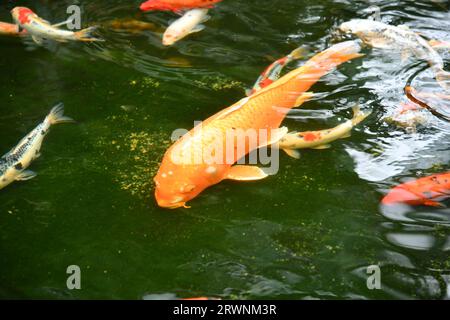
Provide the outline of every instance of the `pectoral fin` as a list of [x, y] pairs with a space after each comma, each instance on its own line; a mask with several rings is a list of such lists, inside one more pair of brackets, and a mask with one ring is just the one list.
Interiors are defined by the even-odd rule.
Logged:
[[35, 36], [32, 36], [32, 40], [37, 44], [41, 46], [43, 45], [43, 39], [39, 37]]
[[55, 24], [52, 25], [52, 27], [56, 27], [54, 28], [59, 27], [65, 25], [66, 25], [73, 19], [68, 19], [68, 20]]
[[298, 150], [292, 149], [282, 149], [285, 153], [291, 157], [296, 159], [300, 159], [301, 155], [301, 154]]
[[322, 145], [312, 148], [313, 149], [320, 150], [327, 149], [331, 147], [329, 144], [326, 144]]
[[312, 92], [305, 92], [300, 96], [298, 97], [295, 103], [295, 108], [300, 106], [307, 101], [311, 99], [314, 95], [314, 93]]
[[254, 166], [238, 165], [234, 165], [236, 166], [231, 167], [226, 177], [226, 179], [234, 180], [239, 181], [251, 181], [260, 180], [265, 178], [268, 177], [268, 174], [264, 172], [264, 170], [258, 167]]
[[189, 32], [190, 34], [199, 32], [205, 29], [205, 26], [201, 24], [200, 24], [195, 27]]
[[24, 181], [32, 179], [32, 178], [36, 177], [37, 174], [35, 172], [28, 170], [23, 170], [16, 178], [15, 180], [20, 181]]
[[351, 132], [349, 132], [345, 134], [340, 138], [347, 138], [351, 137]]

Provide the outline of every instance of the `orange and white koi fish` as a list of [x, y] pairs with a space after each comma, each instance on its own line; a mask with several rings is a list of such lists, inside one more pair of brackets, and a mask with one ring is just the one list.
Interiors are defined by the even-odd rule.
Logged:
[[198, 8], [206, 8], [208, 9], [213, 8], [214, 4], [223, 1], [221, 0], [149, 0], [141, 4], [140, 9], [143, 11], [172, 11], [178, 13], [182, 11], [187, 10]]
[[326, 149], [330, 147], [329, 143], [339, 139], [350, 137], [352, 128], [360, 123], [370, 115], [370, 112], [362, 112], [358, 106], [353, 108], [354, 116], [352, 119], [333, 128], [318, 131], [298, 132], [300, 133], [295, 132], [289, 133], [282, 138], [278, 143], [278, 147], [283, 150], [289, 155], [295, 158], [300, 158], [300, 154], [297, 149], [304, 149], [308, 148], [315, 149]]
[[8, 23], [0, 22], [0, 35], [15, 36], [20, 36], [26, 34], [26, 31], [24, 30], [20, 31], [18, 26], [16, 24], [12, 24]]
[[264, 71], [259, 77], [255, 83], [252, 89], [246, 92], [247, 96], [249, 96], [253, 94], [261, 89], [266, 87], [279, 79], [281, 73], [284, 67], [291, 62], [298, 59], [302, 59], [304, 52], [304, 48], [300, 47], [293, 51], [288, 55], [274, 62], [268, 67]]
[[188, 11], [181, 17], [172, 23], [165, 32], [163, 36], [163, 43], [165, 46], [169, 46], [182, 39], [191, 33], [195, 33], [201, 31], [206, 27], [200, 23], [207, 21], [210, 17], [206, 14], [208, 13], [208, 9], [195, 9]]
[[450, 172], [438, 174], [425, 177], [402, 184], [393, 188], [382, 200], [382, 204], [386, 205], [390, 205], [399, 203], [403, 203], [411, 205], [422, 205], [438, 207], [442, 207], [445, 206], [439, 202], [442, 201], [450, 197]]
[[[277, 143], [288, 132], [287, 128], [279, 127], [287, 114], [276, 109], [291, 109], [297, 105], [301, 96], [324, 75], [328, 73], [342, 63], [361, 56], [359, 43], [354, 41], [348, 41], [333, 46], [310, 59], [301, 67], [288, 73], [279, 80], [249, 97], [243, 99], [209, 118], [186, 134], [168, 149], [155, 178], [155, 197], [159, 207], [172, 208], [187, 207], [185, 203], [196, 197], [207, 188], [226, 179], [241, 181], [249, 181], [258, 180], [268, 177], [267, 172], [257, 166], [239, 165], [234, 165], [237, 161], [256, 149]], [[251, 143], [245, 139], [243, 148], [237, 147], [243, 143], [236, 136], [231, 140], [226, 138], [235, 131], [255, 133], [257, 139], [256, 143]], [[232, 151], [231, 157], [228, 150]]]
[[13, 18], [21, 30], [25, 29], [32, 38], [34, 42], [40, 45], [43, 43], [43, 39], [52, 39], [60, 42], [73, 41], [81, 41], [86, 42], [101, 41], [101, 40], [92, 36], [92, 33], [97, 27], [90, 27], [76, 32], [67, 30], [64, 30], [57, 28], [61, 25], [67, 24], [67, 21], [58, 24], [52, 25], [47, 21], [41, 18], [31, 10], [25, 7], [15, 7], [11, 12]]

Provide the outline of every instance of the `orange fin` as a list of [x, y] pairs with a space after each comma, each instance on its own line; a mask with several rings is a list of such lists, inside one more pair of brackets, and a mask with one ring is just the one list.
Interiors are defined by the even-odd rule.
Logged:
[[424, 205], [429, 206], [441, 208], [445, 208], [447, 207], [443, 204], [442, 203], [431, 200], [426, 200], [424, 203]]
[[313, 92], [305, 92], [300, 96], [298, 97], [295, 103], [295, 108], [300, 106], [304, 103], [308, 101], [315, 96]]

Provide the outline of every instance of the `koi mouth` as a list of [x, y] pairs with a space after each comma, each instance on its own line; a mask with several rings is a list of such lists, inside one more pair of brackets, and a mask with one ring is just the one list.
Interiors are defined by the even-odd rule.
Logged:
[[179, 203], [167, 206], [164, 206], [164, 208], [173, 210], [174, 209], [181, 208], [185, 208], [187, 209], [192, 207], [186, 205], [186, 202], [182, 202], [180, 203]]
[[190, 208], [190, 206], [187, 206], [185, 201], [183, 201], [179, 199], [175, 199], [175, 201], [171, 201], [171, 202], [157, 199], [158, 206], [159, 206], [166, 209], [188, 208]]

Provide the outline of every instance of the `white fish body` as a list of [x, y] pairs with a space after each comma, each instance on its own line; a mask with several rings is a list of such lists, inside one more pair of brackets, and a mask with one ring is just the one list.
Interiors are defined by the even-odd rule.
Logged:
[[58, 26], [67, 23], [67, 21], [59, 24], [52, 25], [47, 21], [39, 17], [39, 16], [29, 9], [24, 7], [16, 7], [11, 12], [13, 18], [20, 29], [25, 29], [32, 38], [37, 44], [41, 45], [44, 39], [50, 39], [61, 42], [72, 41], [86, 41], [84, 42], [100, 41], [101, 40], [91, 36], [91, 33], [97, 28], [93, 27], [88, 28], [78, 31], [73, 31], [60, 29]]
[[44, 138], [48, 133], [51, 126], [55, 124], [74, 121], [70, 118], [63, 116], [64, 110], [63, 104], [59, 104], [53, 108], [43, 122], [41, 123], [18, 143], [18, 145], [0, 159], [0, 189], [2, 189], [13, 182], [20, 180], [28, 180], [37, 176], [33, 171], [26, 170], [33, 160], [37, 159], [40, 155], [40, 151]]
[[428, 62], [436, 77], [441, 86], [446, 90], [450, 90], [450, 74], [443, 70], [444, 64], [442, 57], [438, 53], [429, 43], [417, 33], [404, 26], [392, 26], [379, 21], [364, 19], [356, 19], [340, 24], [339, 29], [344, 32], [354, 34], [367, 44], [375, 48], [397, 50], [401, 51], [403, 58], [413, 55]]
[[165, 32], [163, 36], [163, 45], [169, 46], [182, 39], [188, 35], [192, 33], [202, 31], [205, 27], [200, 23], [207, 21], [209, 18], [208, 14], [208, 9], [194, 9], [186, 12], [183, 16], [172, 23]]

